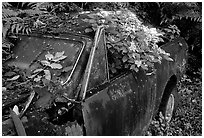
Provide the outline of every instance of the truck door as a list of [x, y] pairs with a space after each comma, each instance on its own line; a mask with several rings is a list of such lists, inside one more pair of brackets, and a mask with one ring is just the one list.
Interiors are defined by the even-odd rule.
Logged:
[[[141, 71], [137, 73], [128, 72], [115, 78], [110, 81], [105, 81], [108, 79], [107, 62], [105, 43], [100, 41], [104, 41], [104, 34], [102, 33], [99, 38], [98, 46], [104, 49], [101, 54], [105, 56], [105, 60], [101, 60], [97, 61], [99, 59], [94, 57], [92, 66], [90, 77], [88, 83], [88, 89], [86, 93], [86, 97], [83, 103], [83, 113], [86, 132], [87, 135], [142, 135], [142, 131], [147, 127], [150, 120], [153, 114], [154, 105], [155, 101], [155, 76], [146, 76], [145, 72]], [[97, 80], [98, 76], [96, 75], [91, 75], [95, 72], [100, 72], [98, 75], [105, 79], [101, 79]], [[105, 66], [105, 68], [95, 68], [97, 64]], [[97, 84], [93, 84], [99, 82], [97, 81], [101, 81]]]

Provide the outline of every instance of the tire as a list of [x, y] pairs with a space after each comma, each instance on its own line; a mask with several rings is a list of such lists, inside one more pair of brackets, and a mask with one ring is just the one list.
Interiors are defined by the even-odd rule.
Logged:
[[178, 108], [178, 103], [180, 98], [178, 92], [177, 93], [177, 88], [175, 88], [177, 87], [173, 88], [171, 92], [167, 95], [166, 95], [162, 101], [162, 106], [160, 108], [160, 112], [162, 112], [162, 114], [167, 122], [170, 122], [175, 113], [177, 106]]

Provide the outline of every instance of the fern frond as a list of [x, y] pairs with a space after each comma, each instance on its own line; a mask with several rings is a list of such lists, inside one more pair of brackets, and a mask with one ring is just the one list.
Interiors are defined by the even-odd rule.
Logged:
[[6, 39], [2, 39], [2, 48], [9, 48], [10, 50], [11, 46], [14, 46], [14, 44], [10, 42]]
[[10, 22], [22, 22], [24, 20], [22, 18], [18, 17], [9, 17], [11, 18], [7, 18], [3, 19], [3, 21]]
[[11, 27], [11, 33], [16, 34], [20, 33], [24, 33], [24, 31], [23, 31], [25, 27], [25, 25], [23, 24], [18, 24], [20, 23], [16, 24], [12, 24]]
[[12, 5], [7, 2], [2, 2], [2, 9], [7, 9], [5, 8], [12, 7], [10, 6]]
[[43, 2], [39, 4], [38, 7], [40, 9], [42, 9], [47, 11], [49, 9], [53, 9], [54, 7], [53, 3], [51, 2]]
[[173, 19], [181, 19], [185, 18], [186, 19], [190, 19], [192, 21], [198, 22], [202, 22], [202, 18], [201, 13], [193, 10], [187, 10], [189, 11], [181, 12], [179, 13], [174, 16], [173, 15]]
[[30, 2], [20, 2], [22, 4], [19, 6], [22, 10], [25, 6], [27, 9], [27, 4]]
[[35, 7], [34, 9], [38, 9], [38, 11], [41, 7], [42, 4], [43, 6], [44, 2], [36, 2]]
[[3, 39], [6, 38], [8, 31], [10, 28], [11, 23], [10, 25], [10, 23], [7, 23], [3, 26], [2, 31], [2, 35]]
[[35, 10], [37, 6], [37, 2], [30, 2], [27, 4], [27, 8], [28, 6], [29, 8], [34, 10], [34, 8]]
[[29, 35], [31, 32], [32, 31], [30, 27], [21, 23], [22, 24], [19, 23], [17, 24], [12, 24], [10, 28], [11, 28], [10, 31], [12, 34], [17, 34], [22, 33], [20, 34], [25, 34]]
[[30, 16], [38, 14], [36, 15], [39, 15], [44, 13], [46, 12], [42, 11], [35, 9], [37, 10], [28, 9], [26, 10], [21, 10], [17, 13], [22, 14], [26, 14]]
[[18, 15], [17, 12], [14, 11], [9, 9], [2, 9], [2, 19], [13, 17], [17, 16]]

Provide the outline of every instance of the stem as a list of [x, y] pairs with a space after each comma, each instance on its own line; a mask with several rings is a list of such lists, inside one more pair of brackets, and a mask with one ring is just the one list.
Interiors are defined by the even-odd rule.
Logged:
[[30, 80], [34, 78], [47, 68], [49, 66], [45, 66], [42, 71], [40, 71], [37, 73], [31, 78], [24, 82], [17, 84], [16, 86], [22, 85], [28, 83], [30, 81], [32, 81]]

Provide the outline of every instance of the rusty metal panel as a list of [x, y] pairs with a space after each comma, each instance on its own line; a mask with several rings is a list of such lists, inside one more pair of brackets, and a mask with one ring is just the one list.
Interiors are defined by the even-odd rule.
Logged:
[[85, 100], [83, 104], [83, 112], [86, 131], [87, 135], [142, 135], [143, 129], [148, 125], [149, 121], [153, 114], [154, 105], [155, 99], [155, 88], [154, 83], [155, 77], [144, 77], [144, 72], [139, 72], [134, 77], [132, 73], [123, 75], [119, 78], [115, 79], [110, 85], [96, 94]]
[[157, 83], [157, 98], [156, 96], [157, 101], [155, 105], [158, 107], [156, 107], [158, 110], [161, 100], [162, 96], [168, 81], [169, 80], [171, 76], [176, 75], [178, 81], [179, 79], [180, 81], [180, 76], [181, 76], [185, 67], [186, 59], [187, 48], [187, 44], [183, 38], [179, 38], [172, 42], [170, 42], [162, 46], [162, 50], [163, 48], [166, 52], [170, 53], [170, 57], [174, 60], [172, 61], [167, 61], [163, 59], [161, 64], [155, 64], [156, 69], [157, 69], [156, 73]]

